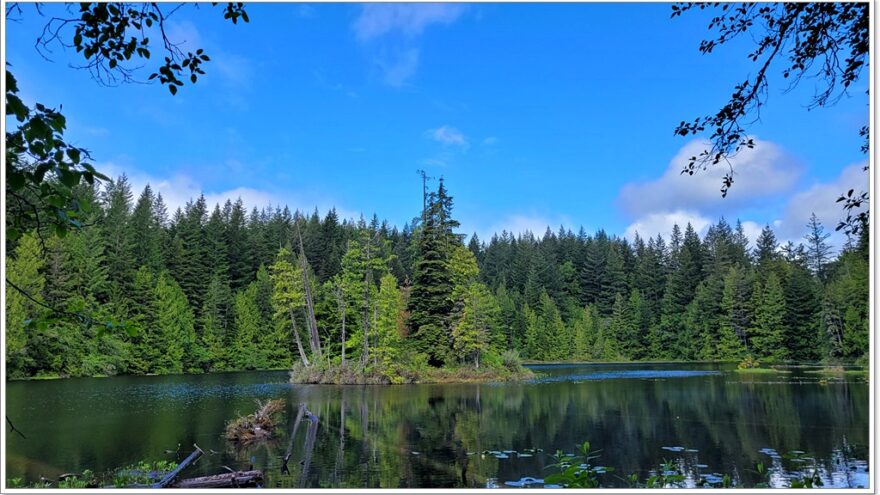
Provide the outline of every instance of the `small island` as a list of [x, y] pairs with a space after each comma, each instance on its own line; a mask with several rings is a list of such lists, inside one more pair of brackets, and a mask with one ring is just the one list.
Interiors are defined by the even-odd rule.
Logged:
[[[299, 255], [294, 262], [290, 247], [282, 247], [269, 271], [274, 287], [272, 302], [277, 315], [287, 315], [299, 359], [290, 371], [293, 383], [363, 384], [443, 383], [518, 380], [532, 378], [535, 374], [522, 366], [519, 351], [510, 349], [500, 323], [501, 308], [492, 291], [479, 280], [479, 268], [475, 252], [463, 244], [464, 235], [453, 232], [460, 224], [452, 218], [452, 199], [440, 177], [438, 191], [424, 194], [422, 216], [412, 223], [419, 226], [410, 232], [411, 243], [400, 253], [380, 235], [381, 229], [366, 229], [348, 242], [338, 275], [325, 283], [324, 292], [332, 294], [336, 307], [334, 327], [340, 329], [335, 339], [321, 338], [312, 292], [313, 278], [299, 235]], [[406, 256], [412, 264], [412, 282], [401, 283], [393, 274], [393, 265], [399, 263]], [[297, 328], [297, 313], [303, 313], [306, 328], [304, 339]]]

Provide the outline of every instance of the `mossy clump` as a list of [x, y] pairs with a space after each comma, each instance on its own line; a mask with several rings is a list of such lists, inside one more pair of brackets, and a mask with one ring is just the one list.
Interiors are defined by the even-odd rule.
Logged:
[[231, 421], [226, 425], [225, 436], [228, 441], [244, 444], [248, 444], [263, 440], [267, 440], [273, 437], [277, 416], [284, 408], [284, 404], [282, 400], [270, 400], [264, 403], [256, 399], [257, 409], [253, 414], [240, 417]]

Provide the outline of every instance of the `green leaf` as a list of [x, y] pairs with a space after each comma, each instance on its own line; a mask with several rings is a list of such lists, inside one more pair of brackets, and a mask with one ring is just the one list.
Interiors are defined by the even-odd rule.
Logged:
[[80, 174], [77, 172], [61, 169], [59, 175], [59, 179], [61, 183], [70, 188], [75, 187], [79, 183], [80, 179]]
[[67, 150], [67, 154], [71, 161], [75, 163], [79, 163], [81, 158], [81, 154], [79, 149], [75, 148], [68, 148]]
[[21, 237], [21, 232], [17, 229], [13, 227], [10, 227], [6, 229], [6, 234], [8, 242], [9, 241], [15, 241]]
[[15, 115], [18, 122], [23, 122], [27, 118], [28, 112], [28, 108], [22, 103], [21, 99], [7, 91], [6, 99], [7, 101], [7, 106], [6, 115]]
[[7, 181], [8, 185], [12, 187], [13, 190], [18, 190], [22, 188], [25, 183], [25, 179], [24, 175], [16, 171], [12, 172], [8, 172], [7, 177]]

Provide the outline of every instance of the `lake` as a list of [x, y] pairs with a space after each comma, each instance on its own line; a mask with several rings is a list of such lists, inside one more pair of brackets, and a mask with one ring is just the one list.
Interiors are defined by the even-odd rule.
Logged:
[[[860, 376], [823, 379], [809, 368], [791, 368], [790, 373], [748, 374], [734, 372], [731, 364], [650, 364], [533, 365], [540, 377], [530, 382], [494, 384], [363, 386], [289, 385], [287, 372], [251, 372], [198, 375], [147, 376], [8, 382], [6, 386], [7, 415], [27, 438], [6, 433], [6, 476], [34, 481], [88, 468], [101, 472], [142, 460], [183, 459], [195, 443], [210, 453], [183, 474], [187, 477], [223, 472], [222, 467], [264, 469], [269, 487], [512, 487], [545, 477], [557, 449], [574, 454], [576, 445], [588, 439], [600, 457], [592, 463], [616, 468], [601, 477], [604, 486], [627, 486], [622, 478], [636, 472], [642, 480], [666, 460], [673, 462], [686, 474], [686, 484], [726, 473], [749, 486], [760, 481], [755, 464], [767, 465], [771, 486], [787, 486], [787, 477], [807, 465], [817, 467], [826, 486], [851, 487], [868, 485], [869, 423], [869, 387]], [[272, 443], [240, 449], [227, 445], [222, 435], [225, 423], [236, 416], [254, 412], [256, 399], [283, 398], [287, 409], [281, 435]], [[288, 474], [281, 474], [281, 458], [291, 444], [289, 434], [300, 402], [320, 419], [315, 430], [301, 424], [292, 440], [293, 451]]]

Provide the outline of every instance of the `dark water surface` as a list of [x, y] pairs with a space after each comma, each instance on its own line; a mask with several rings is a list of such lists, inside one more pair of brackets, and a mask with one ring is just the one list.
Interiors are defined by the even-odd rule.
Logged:
[[[723, 364], [550, 365], [532, 367], [543, 376], [531, 382], [508, 384], [365, 386], [290, 385], [286, 371], [9, 382], [6, 388], [7, 414], [28, 439], [6, 434], [7, 477], [34, 481], [88, 468], [101, 472], [142, 460], [175, 459], [168, 449], [188, 454], [193, 443], [219, 453], [205, 456], [185, 476], [220, 473], [224, 464], [239, 470], [253, 466], [266, 472], [268, 487], [467, 487], [515, 486], [524, 477], [540, 479], [552, 471], [544, 469], [556, 449], [575, 453], [575, 445], [587, 439], [601, 453], [597, 463], [617, 470], [602, 476], [605, 486], [626, 486], [620, 478], [636, 472], [642, 479], [665, 460], [673, 461], [686, 473], [688, 485], [707, 475], [727, 473], [749, 485], [760, 481], [754, 467], [759, 461], [770, 468], [770, 485], [787, 486], [787, 476], [805, 466], [817, 466], [826, 486], [851, 487], [868, 485], [869, 386], [857, 377], [832, 378], [825, 383], [804, 367], [785, 374], [740, 374]], [[252, 413], [255, 399], [283, 398], [287, 406], [282, 435], [273, 443], [239, 450], [227, 445], [221, 434], [225, 423], [238, 415]], [[310, 450], [307, 425], [300, 426], [294, 438], [290, 474], [280, 474], [281, 458], [287, 450], [296, 409], [301, 402], [320, 418]]]

